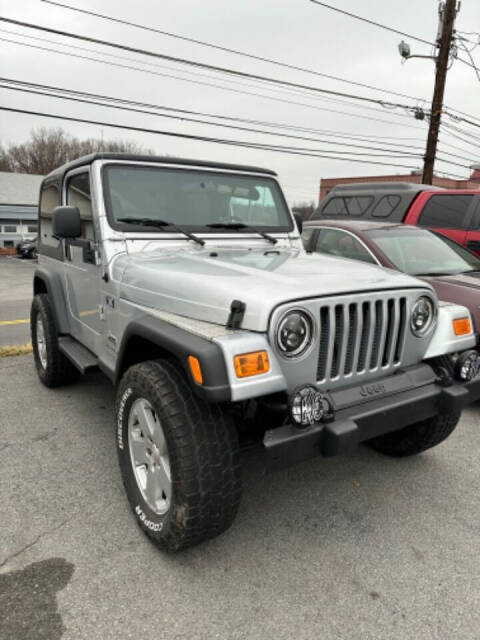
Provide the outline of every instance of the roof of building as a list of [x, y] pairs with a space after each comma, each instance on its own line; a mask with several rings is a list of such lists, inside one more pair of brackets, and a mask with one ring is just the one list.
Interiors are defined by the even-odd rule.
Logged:
[[0, 172], [0, 205], [25, 205], [36, 206], [38, 203], [40, 185], [43, 179], [43, 176], [31, 174], [4, 172]]
[[37, 219], [38, 213], [38, 205], [0, 205], [0, 220], [18, 220], [33, 221]]
[[99, 159], [104, 160], [120, 160], [138, 162], [147, 162], [199, 167], [205, 167], [228, 170], [277, 175], [274, 171], [267, 169], [257, 167], [205, 161], [164, 156], [111, 152], [97, 152], [78, 158], [73, 161], [58, 168], [48, 174], [47, 179], [55, 178], [60, 180], [67, 171], [83, 165], [90, 164]]

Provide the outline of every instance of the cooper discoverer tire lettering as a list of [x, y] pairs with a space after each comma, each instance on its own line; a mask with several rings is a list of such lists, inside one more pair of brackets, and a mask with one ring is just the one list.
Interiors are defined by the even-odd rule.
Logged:
[[[233, 523], [240, 501], [241, 487], [239, 449], [237, 434], [230, 414], [219, 405], [205, 403], [194, 395], [179, 365], [171, 360], [143, 362], [128, 369], [118, 388], [116, 407], [116, 442], [122, 478], [130, 504], [139, 526], [160, 547], [169, 551], [177, 551], [219, 535]], [[163, 481], [153, 493], [146, 490], [149, 464], [158, 464]], [[131, 451], [143, 442], [145, 447], [145, 469], [141, 470], [144, 453]], [[132, 437], [136, 440], [132, 448]], [[171, 486], [167, 482], [169, 475]]]

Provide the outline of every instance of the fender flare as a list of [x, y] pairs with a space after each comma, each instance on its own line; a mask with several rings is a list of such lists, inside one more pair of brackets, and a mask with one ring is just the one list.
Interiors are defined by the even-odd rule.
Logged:
[[[210, 402], [226, 402], [231, 400], [231, 391], [224, 357], [221, 347], [216, 343], [201, 337], [160, 319], [146, 315], [128, 324], [123, 334], [117, 356], [114, 380], [116, 385], [124, 371], [124, 365], [130, 339], [138, 337], [144, 339], [154, 344], [177, 359], [185, 371], [191, 387], [196, 395]], [[200, 362], [203, 376], [203, 384], [199, 384], [194, 381], [188, 362], [188, 355], [196, 356]]]
[[34, 272], [33, 289], [34, 295], [40, 292], [39, 287], [39, 282], [43, 283], [51, 303], [58, 334], [66, 334], [70, 333], [70, 325], [68, 317], [67, 308], [64, 292], [64, 284], [62, 280], [61, 275], [55, 272], [49, 271], [41, 267], [37, 267]]

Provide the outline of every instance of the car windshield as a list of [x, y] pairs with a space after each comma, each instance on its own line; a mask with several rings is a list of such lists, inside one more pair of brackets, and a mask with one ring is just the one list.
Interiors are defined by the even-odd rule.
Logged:
[[461, 246], [445, 237], [427, 230], [399, 226], [395, 227], [370, 230], [365, 232], [369, 237], [395, 266], [402, 271], [411, 275], [451, 275], [473, 271], [480, 271], [480, 259]]
[[[120, 218], [145, 218], [170, 222], [190, 231], [210, 233], [225, 233], [229, 225], [240, 224], [250, 225], [265, 232], [291, 231], [293, 227], [286, 203], [275, 180], [262, 177], [196, 170], [191, 170], [146, 166], [107, 165], [104, 170], [104, 186], [107, 212], [110, 223], [114, 228], [125, 230], [138, 230], [131, 224], [121, 223]], [[159, 229], [144, 227], [139, 229], [144, 233], [158, 233]], [[160, 232], [173, 232], [166, 225]]]

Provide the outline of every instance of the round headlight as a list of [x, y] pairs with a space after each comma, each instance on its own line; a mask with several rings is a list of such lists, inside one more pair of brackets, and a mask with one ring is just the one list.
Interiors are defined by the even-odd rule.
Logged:
[[300, 310], [293, 310], [286, 313], [280, 321], [277, 330], [277, 343], [280, 350], [285, 356], [290, 357], [298, 356], [305, 352], [312, 342], [313, 328], [313, 322], [311, 318], [307, 313]]
[[431, 328], [435, 318], [435, 308], [433, 300], [426, 296], [421, 296], [414, 304], [411, 315], [410, 324], [412, 332], [417, 336], [421, 337], [425, 335], [429, 330]]

